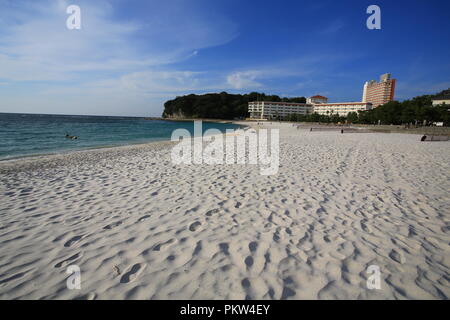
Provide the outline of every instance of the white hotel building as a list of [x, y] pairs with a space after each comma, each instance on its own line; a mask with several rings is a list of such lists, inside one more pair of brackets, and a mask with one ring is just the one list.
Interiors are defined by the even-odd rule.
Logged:
[[432, 105], [434, 106], [446, 104], [446, 105], [450, 105], [450, 95], [445, 95], [443, 96], [442, 96], [432, 99]]
[[289, 115], [294, 114], [305, 115], [315, 113], [326, 115], [338, 114], [340, 116], [347, 116], [349, 112], [353, 112], [364, 111], [372, 109], [372, 104], [365, 102], [352, 102], [328, 103], [328, 98], [316, 95], [307, 99], [307, 103], [267, 102], [269, 101], [257, 101], [249, 102], [248, 109], [251, 119], [267, 120], [276, 119], [284, 119]]
[[283, 119], [287, 116], [291, 114], [299, 114], [304, 115], [312, 113], [312, 105], [304, 103], [294, 103], [278, 102], [258, 101], [254, 101], [248, 103], [248, 110], [250, 114], [250, 118], [264, 120], [277, 119], [279, 118]]
[[351, 112], [365, 111], [372, 109], [372, 103], [356, 102], [343, 102], [341, 103], [335, 103], [315, 104], [313, 108], [316, 113], [323, 115], [323, 114], [328, 115], [337, 114], [340, 116], [347, 116]]

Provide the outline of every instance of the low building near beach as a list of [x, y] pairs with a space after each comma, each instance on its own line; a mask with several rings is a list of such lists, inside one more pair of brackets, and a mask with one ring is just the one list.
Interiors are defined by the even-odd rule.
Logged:
[[366, 111], [372, 109], [372, 104], [365, 102], [341, 102], [339, 103], [331, 103], [315, 104], [313, 108], [315, 113], [323, 115], [328, 115], [337, 114], [340, 116], [347, 116], [351, 112]]
[[293, 103], [281, 102], [259, 101], [248, 102], [248, 110], [251, 119], [256, 119], [261, 120], [268, 119], [266, 120], [275, 119], [285, 119], [288, 115], [295, 114], [299, 114], [304, 115], [309, 114], [313, 112], [313, 105], [305, 103]]
[[443, 95], [445, 96], [440, 96], [433, 99], [432, 100], [432, 105], [434, 106], [446, 104], [446, 105], [450, 105], [450, 95]]
[[[314, 113], [322, 115], [333, 115], [346, 116], [351, 112], [366, 111], [393, 100], [396, 83], [396, 79], [391, 79], [391, 74], [387, 73], [380, 76], [380, 82], [373, 80], [369, 81], [364, 84], [362, 102], [344, 102], [328, 103], [328, 98], [321, 95], [315, 95], [306, 99], [306, 103], [291, 103], [281, 102], [259, 101], [248, 102], [248, 110], [251, 119], [259, 120], [284, 119], [289, 115], [295, 114], [304, 115]], [[450, 104], [450, 95], [440, 100], [437, 98], [433, 101], [433, 105], [437, 105], [443, 103]]]
[[304, 115], [315, 113], [323, 115], [330, 115], [337, 114], [340, 116], [347, 116], [349, 112], [353, 112], [364, 111], [372, 109], [372, 104], [365, 102], [351, 102], [327, 103], [328, 98], [316, 95], [307, 99], [308, 103], [293, 103], [281, 102], [257, 101], [249, 102], [248, 106], [248, 110], [251, 119], [263, 120], [280, 119], [284, 119], [288, 116], [293, 114]]

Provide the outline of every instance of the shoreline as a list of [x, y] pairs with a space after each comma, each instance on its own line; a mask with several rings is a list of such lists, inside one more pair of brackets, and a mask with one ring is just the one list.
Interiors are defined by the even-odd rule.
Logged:
[[169, 140], [162, 141], [156, 141], [144, 143], [98, 148], [78, 150], [73, 150], [68, 152], [64, 152], [41, 155], [36, 155], [12, 159], [7, 159], [0, 161], [0, 174], [7, 174], [13, 171], [18, 171], [39, 170], [41, 166], [47, 169], [51, 169], [57, 167], [64, 166], [77, 161], [84, 161], [84, 164], [89, 164], [93, 161], [100, 159], [124, 156], [135, 151], [152, 150], [158, 150], [166, 148], [175, 143]]
[[[125, 156], [130, 152], [136, 151], [140, 152], [144, 150], [155, 151], [170, 147], [178, 142], [169, 140], [162, 140], [138, 143], [134, 143], [123, 145], [108, 146], [100, 147], [94, 147], [86, 149], [74, 150], [44, 154], [23, 156], [18, 157], [11, 159], [0, 159], [0, 174], [8, 173], [16, 170], [25, 171], [31, 168], [34, 169], [39, 169], [39, 166], [51, 163], [53, 167], [65, 165], [65, 163], [85, 157], [85, 160], [98, 155], [99, 157], [114, 156]], [[235, 129], [235, 131], [240, 130], [245, 130], [251, 127], [235, 123], [241, 127]], [[221, 133], [224, 135], [227, 133]]]
[[[167, 142], [171, 142], [170, 138], [156, 138], [158, 139], [141, 142], [133, 142], [114, 145], [92, 146], [78, 149], [56, 150], [52, 152], [35, 154], [31, 154], [19, 155], [7, 158], [0, 158], [0, 164], [5, 162], [22, 160], [36, 158], [61, 155], [75, 153], [79, 152], [92, 151], [113, 148], [118, 148], [130, 146], [136, 146], [157, 143]], [[224, 122], [208, 121], [211, 123], [215, 123], [234, 124], [240, 127], [233, 129], [236, 130], [242, 129], [244, 130], [250, 126], [245, 125], [245, 124], [233, 122]], [[192, 122], [195, 120], [187, 120], [185, 121], [179, 121], [182, 122]], [[203, 122], [209, 122], [205, 121], [201, 120]], [[156, 120], [155, 118], [151, 120]]]
[[[1, 169], [1, 164], [27, 160], [31, 161], [35, 159], [37, 160], [45, 158], [62, 156], [92, 151], [92, 152], [106, 150], [114, 151], [114, 149], [145, 145], [151, 145], [161, 143], [173, 143], [169, 138], [143, 142], [135, 142], [123, 144], [113, 145], [95, 146], [78, 149], [62, 150], [46, 153], [38, 154], [20, 155], [9, 158], [0, 158], [0, 171]], [[244, 130], [251, 128], [257, 129], [268, 125], [272, 127], [282, 124], [289, 125], [299, 125], [303, 128], [318, 127], [322, 127], [326, 128], [331, 126], [337, 128], [337, 124], [330, 124], [303, 122], [290, 122], [284, 121], [280, 122], [276, 121], [272, 121], [260, 122], [259, 127], [256, 121], [236, 120], [223, 122], [222, 120], [211, 120], [207, 121], [203, 119], [193, 119], [177, 120], [173, 119], [167, 121], [182, 122], [187, 122], [198, 121], [214, 123], [221, 123], [234, 124], [240, 126], [237, 130], [241, 129]], [[446, 127], [441, 128], [437, 127], [437, 131], [444, 131], [432, 133], [428, 131], [420, 130], [424, 128], [417, 128], [405, 129], [400, 126], [376, 125], [347, 125], [341, 127], [354, 128], [363, 128], [371, 130], [375, 133], [401, 134], [416, 135], [450, 135], [450, 128]]]
[[405, 134], [428, 135], [441, 135], [450, 136], [450, 127], [420, 126], [416, 128], [413, 127], [405, 129], [403, 125], [387, 125], [365, 124], [344, 124], [330, 123], [308, 122], [299, 122], [268, 120], [263, 121], [261, 120], [232, 120], [210, 119], [165, 119], [161, 118], [160, 120], [175, 121], [199, 121], [217, 123], [224, 123], [237, 124], [249, 127], [257, 126], [258, 121], [262, 125], [269, 123], [276, 124], [290, 124], [299, 125], [303, 127], [316, 127], [314, 126], [327, 127], [334, 126], [356, 128], [363, 128], [371, 130], [377, 133], [396, 133]]
[[38, 158], [54, 156], [63, 155], [69, 155], [73, 153], [87, 152], [99, 150], [120, 148], [134, 146], [145, 145], [150, 144], [167, 142], [171, 142], [169, 138], [169, 140], [163, 139], [165, 140], [158, 140], [143, 142], [129, 143], [127, 144], [113, 145], [95, 146], [77, 149], [60, 150], [56, 150], [53, 152], [37, 154], [20, 155], [9, 158], [0, 158], [0, 164], [6, 162], [11, 161], [25, 160], [34, 158]]
[[239, 120], [228, 120], [220, 119], [200, 118], [168, 118], [148, 117], [144, 117], [144, 120], [158, 120], [162, 121], [181, 122], [190, 122], [199, 121], [213, 123], [225, 123], [223, 124], [230, 123], [230, 124], [236, 121], [241, 121]]
[[[257, 128], [269, 123], [273, 126], [277, 124], [283, 124], [298, 125], [302, 127], [323, 127], [338, 126], [337, 124], [329, 123], [299, 122], [281, 121], [261, 121], [259, 127], [256, 120], [233, 120], [194, 118], [183, 118], [177, 119], [157, 117], [138, 117], [112, 116], [122, 118], [141, 118], [145, 120], [155, 120], [175, 122], [189, 122], [200, 121], [209, 123], [232, 124], [240, 126], [238, 129]], [[84, 147], [77, 149], [57, 150], [45, 153], [17, 155], [10, 157], [0, 158], [0, 164], [6, 162], [45, 157], [55, 155], [60, 155], [69, 154], [77, 152], [90, 151], [112, 148], [118, 148], [128, 146], [142, 145], [161, 142], [170, 142], [170, 138], [162, 138], [151, 141], [122, 143], [114, 145], [92, 146]], [[441, 135], [450, 136], [450, 127], [423, 127], [406, 129], [399, 125], [378, 125], [356, 124], [342, 124], [341, 127], [365, 128], [371, 130], [377, 133], [396, 133], [422, 135]], [[106, 116], [96, 116], [99, 117], [108, 117]]]

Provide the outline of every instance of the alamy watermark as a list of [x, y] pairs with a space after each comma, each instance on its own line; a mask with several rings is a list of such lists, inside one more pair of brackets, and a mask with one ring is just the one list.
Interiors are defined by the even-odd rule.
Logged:
[[201, 121], [194, 121], [194, 136], [186, 129], [178, 129], [174, 130], [171, 137], [171, 141], [180, 142], [173, 147], [171, 154], [172, 163], [177, 164], [206, 164], [210, 165], [223, 164], [244, 164], [259, 165], [260, 174], [265, 175], [274, 175], [278, 173], [279, 165], [279, 129], [260, 129], [257, 131], [253, 129], [243, 130], [226, 129], [225, 136], [219, 129], [208, 129], [203, 134]]
[[[77, 30], [81, 29], [81, 8], [77, 5], [69, 5], [66, 10], [66, 12], [69, 16], [66, 21], [66, 27], [70, 30]], [[367, 7], [366, 13], [371, 15], [367, 18], [366, 25], [369, 30], [381, 30], [381, 8], [377, 5], [371, 5]]]
[[377, 265], [370, 265], [367, 269], [366, 273], [370, 274], [366, 282], [366, 285], [369, 290], [377, 289], [381, 289], [381, 274], [380, 267]]
[[81, 29], [81, 10], [79, 6], [77, 5], [71, 5], [67, 7], [66, 12], [66, 13], [70, 15], [67, 19], [66, 22], [66, 27], [70, 30], [72, 30], [77, 29], [77, 30]]
[[66, 285], [69, 290], [80, 290], [81, 288], [81, 271], [79, 266], [75, 265], [71, 265], [67, 267], [66, 273], [71, 275], [67, 278], [66, 283]]
[[366, 25], [369, 30], [377, 30], [381, 29], [381, 10], [379, 6], [377, 5], [370, 5], [367, 9], [366, 14], [371, 14], [368, 18], [366, 22]]

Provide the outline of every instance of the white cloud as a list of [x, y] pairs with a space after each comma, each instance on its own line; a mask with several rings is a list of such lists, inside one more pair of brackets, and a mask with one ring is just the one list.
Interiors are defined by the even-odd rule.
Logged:
[[228, 75], [227, 77], [227, 81], [228, 85], [235, 89], [244, 89], [257, 88], [262, 86], [262, 84], [256, 81], [255, 81], [259, 74], [261, 73], [257, 71], [246, 71], [242, 72], [234, 72]]
[[[311, 82], [311, 78], [321, 76], [329, 71], [329, 67], [323, 65], [322, 61], [326, 60], [328, 61], [332, 60], [337, 62], [348, 59], [350, 57], [340, 57], [336, 55], [331, 56], [323, 55], [305, 55], [296, 59], [284, 61], [269, 65], [262, 65], [246, 70], [240, 70], [229, 73], [226, 78], [227, 85], [234, 89], [245, 89], [247, 90], [259, 88], [267, 88], [269, 81], [276, 79], [283, 79], [296, 78], [295, 82], [298, 84], [298, 80], [301, 79], [308, 82]], [[272, 90], [276, 88], [270, 87], [268, 88]], [[295, 85], [298, 89], [301, 86]]]
[[[122, 24], [109, 21], [106, 16], [111, 9], [106, 2], [97, 2], [93, 5], [87, 3], [82, 6], [82, 30], [68, 30], [65, 25], [65, 19], [69, 16], [64, 12], [69, 2], [61, 0], [32, 3], [27, 2], [22, 9], [13, 8], [9, 11], [4, 9], [9, 15], [10, 25], [1, 29], [2, 34], [0, 42], [0, 67], [2, 71], [2, 78], [17, 81], [36, 81], [65, 80], [74, 78], [74, 72], [80, 72], [128, 67], [137, 59], [136, 53], [128, 44], [125, 38], [137, 30], [137, 26], [130, 24]], [[134, 58], [129, 61], [130, 57]]]
[[192, 90], [197, 88], [200, 81], [197, 76], [202, 74], [198, 72], [184, 71], [146, 71], [144, 72], [137, 72], [125, 75], [121, 77], [122, 87], [130, 89], [145, 92], [168, 92]]
[[[128, 5], [126, 1], [98, 0], [76, 0], [81, 9], [81, 30], [70, 30], [66, 29], [66, 7], [74, 2], [66, 0], [16, 1], [0, 0], [0, 80], [3, 89], [7, 83], [10, 91], [3, 90], [0, 105], [0, 111], [28, 111], [34, 108], [43, 108], [39, 112], [79, 113], [90, 114], [123, 114], [133, 106], [141, 109], [141, 114], [159, 115], [162, 111], [161, 100], [171, 98], [171, 94], [207, 87], [214, 82], [197, 72], [176, 70], [171, 65], [199, 55], [199, 50], [226, 43], [238, 35], [236, 25], [222, 16], [220, 12], [206, 11], [196, 3], [178, 0], [156, 1], [146, 1], [132, 7], [146, 6], [146, 13], [132, 12], [125, 20], [123, 7]], [[122, 108], [117, 102], [123, 103]]]
[[[147, 13], [145, 21], [119, 21], [113, 6], [107, 0], [89, 1], [78, 1], [81, 11], [81, 30], [67, 30], [65, 22], [68, 16], [65, 10], [70, 3], [66, 0], [30, 2], [19, 2], [2, 2], [2, 13], [6, 13], [5, 22], [0, 24], [0, 62], [1, 78], [16, 81], [50, 81], [73, 80], [91, 71], [127, 73], [149, 67], [167, 65], [197, 55], [200, 49], [225, 43], [236, 37], [236, 27], [230, 22], [223, 19], [215, 19], [205, 14], [196, 13], [190, 4], [174, 0], [164, 5], [154, 0], [155, 10]], [[196, 17], [194, 21], [189, 20], [190, 14]]]

